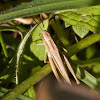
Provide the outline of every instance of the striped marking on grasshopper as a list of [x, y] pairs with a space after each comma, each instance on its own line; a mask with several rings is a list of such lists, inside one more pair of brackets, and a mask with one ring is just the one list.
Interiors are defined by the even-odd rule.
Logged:
[[[71, 85], [71, 83], [67, 72], [62, 60], [58, 49], [56, 45], [48, 32], [44, 30], [42, 30], [43, 29], [39, 26], [42, 31], [43, 33], [42, 38], [45, 46], [46, 52], [48, 56], [49, 62], [51, 66], [53, 72], [59, 83], [60, 82], [61, 82], [60, 78], [56, 69], [56, 67], [65, 81], [66, 82], [70, 85]], [[71, 65], [68, 60], [67, 57], [66, 58], [64, 54], [63, 56], [65, 60], [65, 64], [66, 63], [68, 67], [75, 79], [77, 84], [79, 84], [80, 83], [75, 74], [71, 66]], [[35, 22], [39, 25], [36, 21]], [[46, 60], [43, 61], [46, 62]]]

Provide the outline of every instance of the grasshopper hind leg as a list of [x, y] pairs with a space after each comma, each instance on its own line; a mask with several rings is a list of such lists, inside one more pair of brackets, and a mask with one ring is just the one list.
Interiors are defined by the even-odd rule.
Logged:
[[48, 57], [52, 70], [55, 76], [59, 83], [61, 83], [61, 81], [57, 71], [53, 61], [51, 57]]

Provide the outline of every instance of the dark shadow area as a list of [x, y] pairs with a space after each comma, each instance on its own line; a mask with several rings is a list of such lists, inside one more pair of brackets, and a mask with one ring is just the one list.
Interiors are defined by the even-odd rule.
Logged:
[[97, 95], [94, 91], [90, 91], [90, 89], [89, 89], [83, 85], [75, 85], [77, 84], [73, 82], [72, 85], [73, 85], [72, 87], [67, 84], [62, 82], [61, 84], [57, 84], [59, 83], [49, 75], [45, 78], [43, 79], [45, 80], [40, 81], [36, 87], [37, 99], [38, 100], [100, 100], [99, 92]]

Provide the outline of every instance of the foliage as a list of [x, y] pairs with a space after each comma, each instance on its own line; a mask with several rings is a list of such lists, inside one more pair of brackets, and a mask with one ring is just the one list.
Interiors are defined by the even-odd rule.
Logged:
[[[1, 57], [0, 64], [1, 62], [0, 68], [1, 66], [0, 73], [0, 82], [1, 86], [7, 86], [6, 87], [6, 89], [9, 85], [9, 84], [13, 83], [15, 88], [10, 87], [12, 90], [4, 95], [5, 92], [2, 92], [2, 87], [0, 89], [2, 100], [13, 100], [20, 97], [19, 95], [23, 96], [22, 97], [21, 100], [27, 100], [36, 99], [35, 95], [34, 84], [35, 84], [41, 80], [51, 72], [52, 72], [50, 65], [43, 62], [45, 53], [45, 49], [44, 45], [36, 45], [39, 43], [43, 43], [42, 36], [42, 32], [40, 28], [44, 29], [50, 33], [52, 33], [51, 35], [56, 44], [60, 51], [64, 53], [68, 58], [78, 78], [84, 83], [92, 89], [100, 91], [100, 77], [99, 72], [100, 74], [100, 68], [97, 66], [100, 66], [100, 56], [99, 52], [100, 48], [99, 49], [100, 43], [99, 44], [100, 38], [100, 30], [99, 26], [100, 22], [100, 5], [99, 0], [93, 1], [95, 0], [39, 0], [35, 0], [33, 1], [32, 1], [16, 7], [3, 12], [1, 12], [0, 19], [0, 23], [4, 23], [8, 25], [8, 26], [1, 24], [0, 29], [0, 41], [2, 49], [1, 50], [0, 59]], [[12, 19], [19, 17], [27, 17], [34, 18], [37, 20], [41, 20], [38, 17], [40, 13], [48, 13], [48, 18], [39, 23], [39, 26], [37, 25], [32, 24], [32, 28], [29, 28], [31, 25], [26, 26], [13, 20], [12, 22]], [[67, 49], [67, 53], [62, 50], [62, 46], [63, 48]], [[17, 37], [14, 38], [13, 34], [17, 34], [18, 32]], [[16, 80], [15, 78], [16, 75]]]

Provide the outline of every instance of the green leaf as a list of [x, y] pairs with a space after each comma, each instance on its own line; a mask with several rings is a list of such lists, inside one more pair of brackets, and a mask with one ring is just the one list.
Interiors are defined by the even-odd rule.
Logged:
[[28, 91], [24, 93], [24, 95], [34, 99], [36, 99], [35, 90], [33, 86], [31, 86], [28, 90]]
[[74, 26], [78, 26], [83, 28], [83, 27], [95, 33], [96, 33], [100, 34], [100, 26], [99, 28], [100, 24], [100, 5], [98, 6], [89, 7], [78, 9], [74, 9], [71, 11], [59, 12], [59, 15], [61, 19], [65, 21]]
[[98, 5], [100, 4], [99, 0], [96, 0], [94, 3], [94, 0], [36, 0], [32, 1], [28, 3], [24, 4], [20, 6], [18, 6], [12, 9], [10, 9], [7, 11], [1, 13], [0, 18], [0, 23], [10, 20], [15, 18], [28, 16], [42, 13], [47, 13], [56, 11], [61, 10], [68, 9], [77, 8], [91, 6]]
[[[38, 27], [35, 29], [33, 34], [32, 35], [32, 41], [33, 41], [30, 46], [31, 52], [41, 61], [45, 60], [44, 59], [45, 51], [45, 47], [43, 43], [42, 36], [43, 33], [42, 32], [40, 28], [41, 27], [43, 30], [45, 27], [46, 32], [47, 31], [49, 22], [48, 19], [43, 22], [44, 26], [44, 28], [43, 27], [42, 23], [39, 25], [40, 27]], [[40, 45], [39, 46], [39, 44], [40, 44]], [[42, 44], [42, 45], [41, 46], [41, 44]]]
[[68, 24], [70, 23], [65, 22], [65, 26], [66, 28], [72, 25]]
[[76, 26], [72, 26], [72, 27], [74, 31], [79, 37], [84, 38], [84, 37], [89, 31], [89, 30], [83, 27]]

